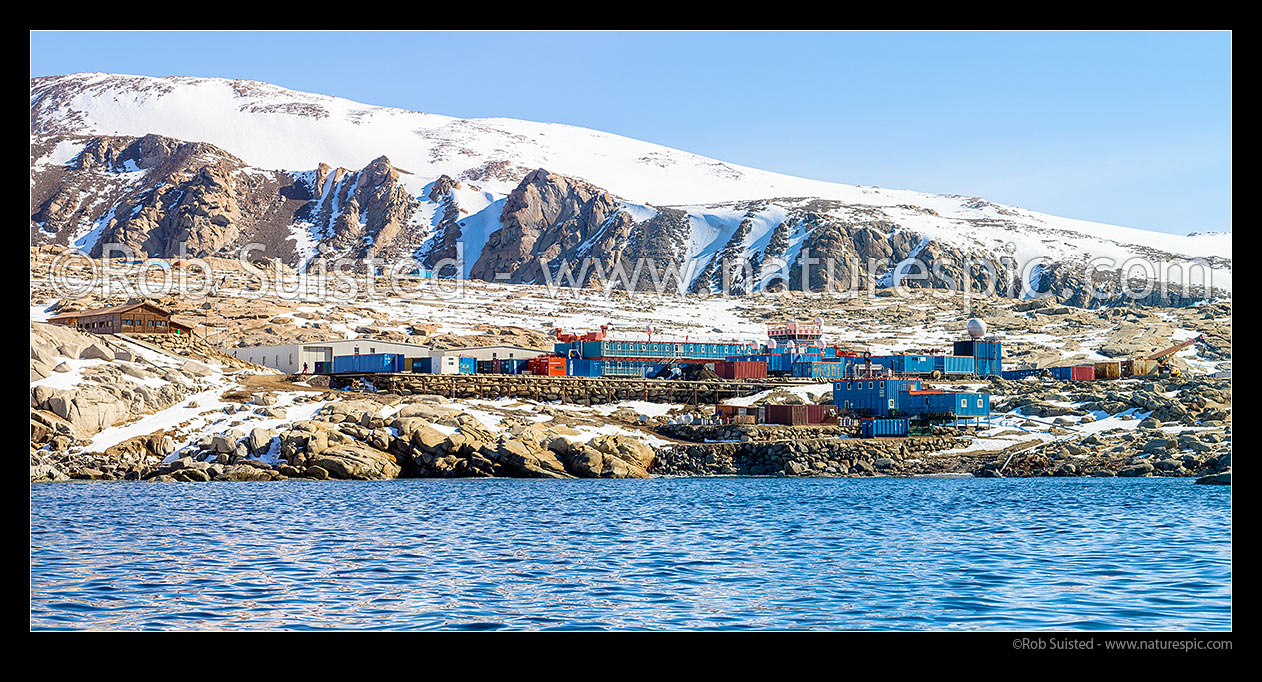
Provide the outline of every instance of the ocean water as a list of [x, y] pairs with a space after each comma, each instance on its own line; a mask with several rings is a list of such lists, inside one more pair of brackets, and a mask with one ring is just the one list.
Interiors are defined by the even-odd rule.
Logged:
[[1231, 627], [1231, 488], [1195, 485], [1188, 479], [852, 479], [686, 478], [612, 481], [440, 480], [170, 484], [102, 483], [39, 484], [31, 487], [31, 628], [36, 629], [1005, 629], [1227, 629]]

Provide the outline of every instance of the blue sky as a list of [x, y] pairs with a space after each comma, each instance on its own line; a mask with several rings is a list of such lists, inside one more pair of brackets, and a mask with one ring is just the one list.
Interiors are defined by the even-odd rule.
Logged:
[[1231, 230], [1231, 35], [1224, 32], [943, 33], [567, 32], [312, 33], [308, 32], [176, 33], [31, 33], [31, 76], [90, 71], [245, 78], [377, 104], [463, 117], [497, 116], [573, 124], [633, 137], [748, 166], [836, 182], [970, 195], [1068, 217], [1176, 233]]

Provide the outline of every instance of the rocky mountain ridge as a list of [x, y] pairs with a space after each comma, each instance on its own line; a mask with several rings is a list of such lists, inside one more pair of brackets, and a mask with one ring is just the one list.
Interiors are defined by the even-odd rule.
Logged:
[[[31, 80], [31, 244], [67, 244], [99, 257], [105, 244], [121, 244], [140, 257], [231, 255], [246, 244], [262, 244], [261, 255], [306, 270], [332, 257], [385, 260], [415, 259], [419, 268], [489, 281], [614, 287], [642, 291], [662, 286], [680, 292], [748, 294], [764, 290], [908, 286], [999, 291], [1017, 297], [1047, 291], [1076, 305], [1105, 305], [1121, 297], [1121, 265], [1086, 276], [1091, 258], [1138, 259], [1177, 264], [1179, 280], [1202, 285], [1150, 295], [1146, 302], [1177, 305], [1231, 294], [1230, 234], [1177, 237], [1060, 219], [968, 197], [835, 185], [764, 174], [592, 131], [503, 120], [469, 121], [375, 107], [253, 83], [212, 79], [164, 79], [82, 74]], [[336, 143], [352, 134], [332, 126], [342, 120], [360, 132], [424, 122], [425, 157], [418, 156], [414, 138], [384, 137], [371, 160], [354, 170], [331, 157], [299, 170], [257, 167], [253, 158], [287, 159], [305, 145], [349, 157]], [[277, 124], [315, 126], [312, 139], [297, 138], [264, 148], [250, 130], [231, 137], [213, 123], [169, 115], [195, 96], [208, 109], [229, 104], [237, 127], [264, 130]], [[650, 203], [628, 199], [668, 183], [672, 190], [653, 190], [668, 199], [695, 185], [699, 196], [721, 192], [750, 196], [701, 204]], [[133, 136], [118, 133], [139, 118], [158, 128], [200, 133], [195, 138], [176, 138], [151, 129]], [[604, 148], [576, 149], [538, 141], [561, 132]], [[630, 144], [640, 145], [634, 175], [616, 172]], [[1189, 271], [1196, 266], [1213, 270], [1213, 280], [1199, 283]], [[819, 190], [814, 195], [766, 195], [781, 188]], [[214, 143], [220, 138], [249, 147], [241, 150]], [[1106, 285], [1094, 291], [1087, 285], [1104, 278]], [[119, 107], [135, 116], [113, 119]]]

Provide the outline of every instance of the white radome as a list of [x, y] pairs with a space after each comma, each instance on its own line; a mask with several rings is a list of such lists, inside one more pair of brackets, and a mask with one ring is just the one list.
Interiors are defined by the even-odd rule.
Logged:
[[987, 329], [985, 322], [978, 318], [972, 318], [967, 323], [966, 329], [971, 338], [978, 339], [984, 337]]

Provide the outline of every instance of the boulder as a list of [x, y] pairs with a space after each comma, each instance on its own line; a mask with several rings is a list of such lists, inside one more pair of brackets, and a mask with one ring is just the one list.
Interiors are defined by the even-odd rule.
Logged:
[[258, 455], [265, 453], [268, 449], [273, 438], [277, 436], [276, 432], [270, 429], [261, 427], [255, 427], [249, 434], [246, 443], [251, 453]]
[[204, 377], [211, 376], [214, 372], [208, 367], [200, 363], [189, 360], [184, 363], [181, 367], [181, 371], [193, 376]]
[[608, 435], [595, 438], [588, 445], [599, 451], [622, 459], [635, 466], [645, 470], [650, 469], [655, 459], [655, 452], [651, 447], [636, 439], [622, 435]]
[[315, 467], [323, 468], [334, 478], [364, 480], [380, 480], [396, 478], [403, 471], [395, 455], [371, 447], [360, 443], [347, 443], [328, 448], [322, 452], [309, 462], [308, 473]]
[[98, 343], [93, 343], [79, 353], [79, 359], [97, 359], [107, 361], [114, 361], [116, 356], [114, 352], [108, 348]]
[[1225, 485], [1231, 485], [1231, 470], [1228, 469], [1224, 471], [1200, 477], [1195, 482], [1198, 484]]

